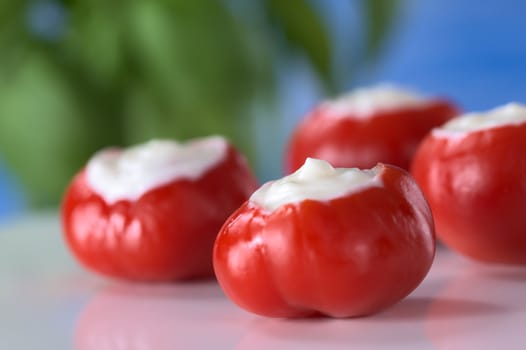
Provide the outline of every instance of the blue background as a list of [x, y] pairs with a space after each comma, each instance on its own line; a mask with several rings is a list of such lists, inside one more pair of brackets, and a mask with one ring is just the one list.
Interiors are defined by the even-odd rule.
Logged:
[[390, 40], [381, 63], [374, 75], [378, 79], [394, 81], [419, 87], [426, 91], [443, 93], [453, 97], [467, 110], [483, 110], [512, 101], [526, 102], [526, 22], [524, 18], [526, 11], [526, 2], [510, 0], [492, 1], [456, 0], [411, 0], [405, 2], [403, 13], [394, 37]]
[[25, 207], [21, 188], [15, 181], [13, 174], [8, 174], [8, 170], [2, 164], [0, 158], [0, 220], [1, 220], [11, 215], [22, 211]]

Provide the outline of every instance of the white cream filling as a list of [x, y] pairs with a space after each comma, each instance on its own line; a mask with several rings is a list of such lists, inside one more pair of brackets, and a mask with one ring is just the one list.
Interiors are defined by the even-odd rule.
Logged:
[[355, 168], [334, 168], [327, 161], [311, 158], [307, 158], [303, 166], [292, 174], [277, 180], [266, 183], [253, 193], [249, 201], [269, 211], [273, 211], [282, 206], [289, 203], [297, 203], [308, 199], [320, 201], [326, 201], [344, 196], [354, 192], [358, 192], [371, 187], [382, 187], [383, 184], [374, 168], [370, 170], [362, 170]]
[[518, 125], [526, 122], [526, 106], [518, 103], [510, 103], [503, 106], [484, 112], [469, 113], [449, 121], [440, 127], [433, 129], [433, 135], [439, 137], [457, 137], [466, 135], [473, 132], [509, 125]]
[[382, 84], [372, 87], [355, 89], [349, 93], [324, 103], [323, 107], [329, 109], [332, 116], [339, 117], [365, 118], [373, 116], [379, 111], [393, 110], [401, 108], [414, 107], [419, 107], [429, 102], [430, 99], [412, 91], [389, 84]]
[[86, 169], [87, 182], [92, 189], [109, 203], [113, 203], [122, 200], [137, 200], [145, 193], [153, 189], [179, 179], [186, 179], [195, 180], [202, 176], [210, 169], [223, 160], [227, 151], [227, 141], [221, 137], [214, 136], [206, 138], [192, 140], [184, 143], [180, 143], [170, 140], [155, 140], [125, 149], [107, 149], [100, 151], [93, 156], [88, 163]]

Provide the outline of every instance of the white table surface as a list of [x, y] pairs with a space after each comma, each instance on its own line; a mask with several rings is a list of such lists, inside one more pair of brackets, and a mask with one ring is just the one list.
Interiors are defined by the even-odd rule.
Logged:
[[196, 349], [417, 349], [522, 349], [526, 349], [526, 267], [487, 266], [469, 261], [446, 250], [440, 250], [431, 272], [419, 288], [407, 298], [390, 309], [369, 318], [336, 320], [325, 318], [298, 320], [267, 319], [245, 312], [227, 300], [215, 282], [209, 282], [157, 285], [123, 283], [100, 278], [82, 270], [69, 255], [62, 241], [56, 214], [42, 214], [18, 218], [0, 224], [0, 349], [91, 349], [95, 350]]

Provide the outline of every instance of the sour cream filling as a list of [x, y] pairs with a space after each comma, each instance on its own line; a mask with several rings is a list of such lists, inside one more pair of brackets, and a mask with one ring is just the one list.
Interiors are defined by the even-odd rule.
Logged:
[[362, 170], [355, 168], [334, 168], [327, 162], [323, 160], [308, 158], [302, 167], [292, 174], [277, 180], [266, 183], [253, 193], [249, 201], [271, 212], [288, 203], [297, 203], [308, 199], [320, 201], [326, 201], [341, 197], [373, 187], [382, 187], [383, 183], [377, 173], [376, 169], [366, 170]]
[[519, 125], [526, 122], [526, 106], [518, 103], [510, 103], [485, 112], [468, 113], [449, 121], [440, 127], [433, 130], [433, 135], [439, 137], [457, 137], [466, 135], [473, 132], [495, 128], [510, 125]]
[[136, 200], [149, 191], [173, 181], [181, 179], [195, 180], [199, 178], [225, 158], [227, 151], [227, 142], [222, 137], [214, 136], [206, 138], [197, 139], [182, 143], [170, 140], [155, 140], [125, 149], [106, 149], [98, 152], [90, 159], [86, 167], [87, 182], [92, 189], [109, 203], [113, 203], [122, 200]]
[[387, 111], [410, 107], [420, 107], [430, 102], [432, 100], [413, 91], [389, 84], [381, 84], [373, 87], [356, 89], [335, 99], [325, 102], [322, 106], [331, 111], [330, 115], [337, 117], [367, 118], [373, 116], [379, 111]]

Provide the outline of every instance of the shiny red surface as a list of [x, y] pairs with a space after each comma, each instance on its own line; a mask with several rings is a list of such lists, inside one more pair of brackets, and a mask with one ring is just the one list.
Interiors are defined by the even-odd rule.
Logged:
[[218, 235], [214, 250], [214, 266], [217, 278], [226, 295], [241, 307], [258, 314], [274, 317], [299, 317], [319, 313], [335, 317], [347, 317], [368, 315], [393, 304], [408, 295], [425, 277], [431, 265], [435, 250], [434, 227], [429, 207], [414, 180], [403, 170], [390, 166], [379, 165], [384, 187], [375, 187], [325, 202], [309, 200], [283, 206], [270, 213], [248, 201], [228, 219]]
[[285, 172], [290, 173], [302, 166], [307, 156], [326, 160], [336, 167], [347, 167], [370, 168], [380, 162], [395, 165], [405, 169], [409, 169], [412, 158], [420, 142], [432, 128], [441, 125], [458, 114], [458, 110], [449, 102], [437, 100], [420, 107], [404, 108], [391, 111], [378, 111], [373, 117], [353, 117], [352, 114], [335, 116], [330, 114], [335, 112], [321, 105], [308, 115], [298, 126], [292, 135], [288, 145], [285, 160]]
[[213, 242], [221, 226], [229, 215], [244, 202], [257, 187], [257, 181], [236, 150], [230, 146], [226, 158], [200, 178], [194, 181], [188, 180], [178, 180], [151, 190], [143, 195], [136, 201], [122, 200], [110, 205], [89, 187], [84, 169], [74, 178], [65, 195], [62, 207], [62, 219], [64, 236], [71, 251], [80, 262], [90, 269], [108, 276], [136, 280], [158, 281], [195, 278], [213, 276], [212, 259], [211, 261]]
[[453, 139], [441, 138], [431, 135], [424, 140], [414, 159], [412, 171], [427, 197], [434, 214], [438, 236], [447, 245], [457, 251], [470, 257], [484, 261], [515, 264], [526, 264], [526, 158], [524, 154], [526, 147], [526, 123], [516, 126], [506, 126], [474, 132], [465, 137]]

